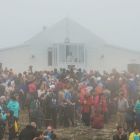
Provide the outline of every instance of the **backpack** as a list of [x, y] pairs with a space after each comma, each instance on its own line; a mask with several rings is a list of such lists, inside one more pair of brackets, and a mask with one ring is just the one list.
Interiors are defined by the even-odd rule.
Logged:
[[20, 127], [19, 123], [15, 120], [14, 125], [14, 129], [17, 137], [19, 135], [20, 131]]
[[57, 107], [57, 98], [52, 96], [50, 99], [50, 101], [49, 105], [51, 109], [56, 109]]
[[136, 113], [140, 113], [140, 101], [137, 101], [135, 105], [135, 108], [134, 108], [136, 112]]
[[98, 114], [98, 115], [93, 116], [92, 123], [92, 128], [98, 129], [102, 129], [104, 126], [104, 116], [102, 114]]
[[30, 105], [30, 109], [33, 111], [39, 110], [40, 108], [40, 104], [39, 100], [35, 100], [33, 101], [32, 101]]

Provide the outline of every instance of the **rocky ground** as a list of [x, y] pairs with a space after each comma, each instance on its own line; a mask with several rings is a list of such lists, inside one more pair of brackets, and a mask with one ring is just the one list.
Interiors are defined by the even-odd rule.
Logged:
[[111, 119], [111, 122], [107, 124], [106, 123], [104, 129], [94, 129], [90, 127], [86, 127], [81, 124], [77, 125], [76, 127], [72, 127], [68, 128], [58, 129], [55, 131], [59, 140], [112, 140], [112, 137], [115, 131], [115, 124]]
[[[55, 132], [57, 136], [58, 140], [112, 140], [112, 135], [114, 134], [115, 130], [115, 124], [114, 119], [115, 121], [115, 116], [112, 116], [112, 120], [109, 122], [111, 123], [105, 124], [104, 129], [99, 129], [99, 130], [91, 128], [92, 127], [87, 127], [81, 124], [82, 123], [76, 123], [78, 124], [74, 127], [64, 128], [59, 128], [55, 130]], [[25, 110], [24, 114], [22, 111], [21, 114], [20, 120], [21, 124], [21, 127], [24, 127], [28, 122], [28, 114]]]
[[114, 130], [112, 129], [106, 129], [108, 128], [100, 130], [94, 129], [88, 127], [84, 127], [82, 126], [80, 127], [71, 128], [63, 129], [58, 129], [56, 132], [58, 140], [111, 140], [113, 133]]

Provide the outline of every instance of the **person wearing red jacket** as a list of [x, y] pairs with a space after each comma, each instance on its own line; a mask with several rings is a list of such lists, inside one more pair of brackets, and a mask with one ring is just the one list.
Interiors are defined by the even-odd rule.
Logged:
[[91, 108], [90, 97], [87, 95], [86, 94], [82, 102], [81, 103], [82, 119], [82, 120], [86, 126], [89, 126], [90, 124], [90, 118]]

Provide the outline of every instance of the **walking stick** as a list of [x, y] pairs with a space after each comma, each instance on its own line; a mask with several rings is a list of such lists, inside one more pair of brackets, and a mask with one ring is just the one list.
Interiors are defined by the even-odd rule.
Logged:
[[[73, 104], [74, 106], [74, 128], [75, 126], [75, 103]], [[75, 140], [75, 132], [74, 135], [73, 140]]]
[[76, 112], [75, 107], [75, 102], [74, 105], [74, 127], [75, 125], [75, 116], [76, 118], [75, 114], [76, 116], [75, 110]]

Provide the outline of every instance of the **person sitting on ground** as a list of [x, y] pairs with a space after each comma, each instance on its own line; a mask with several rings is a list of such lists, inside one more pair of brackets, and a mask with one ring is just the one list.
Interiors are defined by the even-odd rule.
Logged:
[[115, 133], [113, 136], [113, 140], [127, 140], [127, 136], [124, 131], [122, 126], [118, 126], [117, 129], [116, 135]]
[[[44, 140], [44, 136], [42, 131], [38, 131], [35, 138], [32, 139], [34, 140]], [[51, 140], [50, 138], [49, 140]]]
[[27, 125], [21, 132], [19, 135], [19, 140], [33, 140], [33, 138], [35, 138], [37, 134], [36, 125], [36, 123], [35, 122], [31, 122], [31, 124]]
[[48, 126], [46, 131], [44, 131], [44, 134], [45, 140], [55, 140], [56, 139], [56, 135], [54, 134], [53, 129], [51, 126]]
[[139, 128], [137, 126], [134, 128], [134, 132], [131, 133], [129, 137], [129, 140], [140, 140], [140, 135]]

